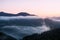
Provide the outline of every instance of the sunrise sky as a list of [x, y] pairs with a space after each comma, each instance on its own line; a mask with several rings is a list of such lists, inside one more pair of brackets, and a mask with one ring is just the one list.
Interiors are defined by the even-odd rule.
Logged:
[[38, 15], [40, 17], [47, 17], [56, 16], [60, 16], [60, 0], [0, 0], [0, 11], [2, 11], [10, 13], [14, 13], [15, 14], [21, 12], [29, 12], [27, 13]]

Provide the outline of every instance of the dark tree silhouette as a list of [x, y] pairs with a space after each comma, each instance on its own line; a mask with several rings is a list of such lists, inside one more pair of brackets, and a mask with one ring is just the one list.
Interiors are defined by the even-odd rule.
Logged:
[[24, 40], [40, 40], [40, 35], [38, 34], [33, 34], [28, 36], [27, 36], [22, 39]]
[[2, 32], [0, 32], [0, 40], [16, 40], [16, 39]]
[[35, 34], [24, 37], [23, 40], [60, 40], [60, 29], [55, 29], [53, 30], [52, 30], [45, 32], [41, 34]]

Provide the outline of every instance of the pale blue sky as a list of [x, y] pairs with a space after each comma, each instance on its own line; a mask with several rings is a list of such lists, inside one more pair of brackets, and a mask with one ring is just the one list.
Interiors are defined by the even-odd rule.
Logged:
[[60, 0], [0, 0], [0, 11], [3, 11], [11, 13], [17, 13], [22, 11], [27, 12], [33, 14], [35, 14], [42, 17], [51, 16], [60, 16]]

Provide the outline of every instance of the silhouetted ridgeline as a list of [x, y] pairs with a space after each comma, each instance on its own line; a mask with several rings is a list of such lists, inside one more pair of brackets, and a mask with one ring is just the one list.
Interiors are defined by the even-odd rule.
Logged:
[[[42, 26], [42, 22], [43, 20], [42, 19], [37, 17], [38, 18], [33, 17], [37, 15], [33, 15], [25, 12], [21, 12], [17, 14], [13, 14], [2, 12], [0, 12], [0, 26], [12, 25], [21, 26]], [[28, 17], [23, 17], [26, 16]], [[10, 18], [10, 16], [11, 16], [11, 17]], [[21, 18], [21, 16], [22, 16], [22, 17]], [[32, 17], [29, 17], [30, 16]]]
[[24, 12], [21, 12], [16, 14], [10, 13], [0, 12], [0, 16], [37, 16], [35, 15]]
[[52, 30], [45, 32], [41, 34], [34, 34], [24, 37], [23, 40], [60, 40], [60, 29], [55, 29], [53, 30]]

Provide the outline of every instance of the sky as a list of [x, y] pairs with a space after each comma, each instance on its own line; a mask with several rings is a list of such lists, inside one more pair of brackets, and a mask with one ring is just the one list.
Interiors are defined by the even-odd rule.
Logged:
[[0, 11], [3, 11], [9, 13], [14, 13], [15, 14], [21, 12], [26, 12], [32, 14], [38, 15], [40, 17], [47, 17], [60, 16], [60, 0], [0, 0]]

